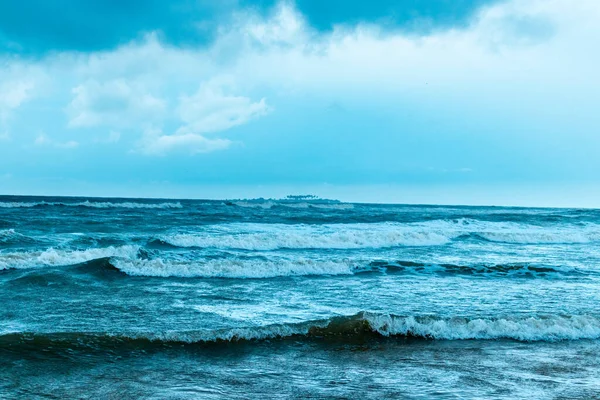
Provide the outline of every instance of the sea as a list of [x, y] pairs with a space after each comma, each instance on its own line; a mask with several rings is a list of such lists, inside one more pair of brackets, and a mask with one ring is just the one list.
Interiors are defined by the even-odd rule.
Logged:
[[375, 204], [356, 204], [298, 196], [277, 200], [222, 200], [122, 199], [0, 196], [0, 399], [530, 399], [600, 399], [600, 210]]

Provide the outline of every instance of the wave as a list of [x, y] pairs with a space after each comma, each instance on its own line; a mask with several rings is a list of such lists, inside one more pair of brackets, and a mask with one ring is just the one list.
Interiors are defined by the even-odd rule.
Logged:
[[512, 222], [491, 222], [464, 218], [453, 220], [453, 224], [447, 227], [448, 231], [461, 234], [457, 238], [480, 240], [498, 243], [521, 244], [585, 244], [600, 241], [600, 226], [592, 223], [581, 225], [574, 224], [550, 225], [534, 225]]
[[241, 327], [212, 330], [208, 329], [192, 331], [132, 332], [20, 332], [7, 330], [0, 335], [0, 347], [9, 346], [39, 347], [69, 351], [83, 347], [101, 350], [107, 347], [115, 347], [136, 345], [140, 347], [179, 344], [193, 344], [208, 345], [217, 343], [257, 342], [280, 339], [330, 341], [337, 342], [342, 341], [393, 338], [406, 338], [430, 340], [496, 340], [505, 339], [526, 342], [553, 342], [571, 340], [600, 340], [600, 318], [591, 315], [533, 316], [494, 318], [473, 318], [430, 316], [400, 316], [389, 314], [361, 312], [355, 315], [334, 317], [327, 319], [295, 323], [286, 323], [255, 327]]
[[307, 259], [289, 260], [230, 260], [232, 259], [197, 261], [184, 261], [164, 260], [159, 258], [146, 260], [115, 257], [111, 259], [111, 264], [119, 270], [131, 276], [199, 278], [216, 278], [249, 279], [318, 275], [351, 275], [358, 272], [362, 269], [351, 262], [341, 261], [316, 261]]
[[555, 231], [539, 229], [525, 230], [519, 231], [508, 232], [504, 231], [488, 231], [471, 233], [471, 237], [481, 239], [486, 241], [499, 243], [520, 244], [585, 244], [600, 241], [600, 230], [571, 230], [573, 231], [559, 230]]
[[567, 316], [510, 317], [502, 318], [445, 318], [434, 316], [409, 316], [405, 317], [386, 314], [362, 313], [353, 318], [367, 323], [370, 330], [384, 336], [410, 336], [431, 339], [454, 340], [481, 339], [512, 339], [522, 341], [552, 341], [586, 339], [600, 339], [600, 319], [590, 315]]
[[188, 247], [253, 250], [273, 250], [285, 248], [292, 249], [341, 249], [380, 248], [400, 246], [427, 246], [442, 245], [448, 243], [453, 236], [436, 230], [420, 229], [414, 229], [410, 226], [398, 224], [383, 223], [381, 224], [348, 224], [326, 225], [293, 225], [271, 224], [234, 224], [210, 227], [210, 231], [199, 233], [184, 233], [159, 236], [158, 240], [170, 245], [178, 247]]
[[101, 209], [114, 208], [143, 209], [179, 209], [184, 207], [178, 202], [150, 203], [128, 202], [93, 202], [89, 201], [79, 202], [48, 202], [42, 201], [40, 202], [0, 202], [0, 208], [28, 208], [50, 206], [79, 207], [97, 208]]
[[24, 237], [13, 229], [3, 229], [1, 230], [0, 231], [0, 243], [11, 241], [17, 238]]
[[190, 278], [259, 279], [304, 276], [338, 276], [377, 273], [417, 275], [421, 276], [440, 275], [495, 277], [562, 279], [570, 276], [577, 278], [595, 273], [568, 266], [553, 266], [522, 263], [488, 265], [484, 264], [462, 265], [442, 263], [432, 263], [409, 261], [392, 261], [361, 259], [324, 259], [269, 257], [210, 259], [179, 259], [149, 258], [149, 254], [138, 246], [125, 245], [83, 250], [57, 250], [52, 248], [42, 251], [0, 253], [0, 270], [81, 265], [82, 271], [97, 273], [110, 269], [130, 276]]
[[547, 278], [569, 276], [580, 276], [592, 273], [594, 271], [585, 271], [574, 267], [532, 264], [524, 263], [494, 264], [481, 264], [463, 265], [443, 263], [428, 263], [408, 261], [397, 261], [393, 262], [377, 261], [373, 261], [367, 265], [370, 271], [381, 270], [388, 272], [406, 272], [419, 275], [430, 275], [434, 274], [449, 275], [467, 275], [495, 277], [507, 276], [510, 277], [529, 277], [534, 278], [543, 277]]
[[296, 225], [274, 224], [226, 224], [204, 227], [202, 232], [174, 233], [160, 236], [156, 238], [160, 243], [178, 247], [187, 247], [252, 250], [299, 249], [339, 249], [384, 248], [404, 246], [438, 246], [447, 244], [453, 241], [470, 240], [503, 243], [528, 244], [584, 244], [600, 241], [600, 226], [595, 224], [554, 226], [538, 226], [505, 222], [489, 222], [466, 219], [457, 220], [434, 220], [425, 222], [405, 223], [386, 222], [382, 223], [331, 224], [313, 225], [300, 224]]
[[512, 222], [491, 222], [469, 219], [460, 219], [455, 221], [456, 225], [463, 233], [463, 237], [499, 243], [520, 244], [585, 244], [600, 241], [600, 225], [592, 223], [582, 224], [568, 224], [534, 225]]
[[[564, 265], [547, 265], [528, 263], [490, 264], [476, 263], [465, 265], [432, 262], [399, 260], [395, 261], [363, 257], [343, 258], [264, 255], [258, 256], [237, 256], [229, 255], [225, 258], [215, 258], [189, 253], [178, 253], [149, 251], [137, 245], [111, 245], [103, 247], [94, 247], [82, 250], [49, 248], [45, 250], [39, 250], [0, 252], [0, 270], [67, 266], [71, 266], [85, 263], [109, 267], [131, 276], [197, 278], [260, 279], [283, 277], [355, 275], [369, 273], [388, 273], [393, 274], [477, 276], [486, 277], [561, 278], [570, 276], [577, 277], [592, 275], [597, 272]], [[2, 243], [2, 235], [20, 237], [18, 233], [11, 230], [0, 231], [0, 243]]]
[[6, 237], [10, 237], [16, 235], [16, 231], [13, 229], [4, 229], [0, 230], [0, 238]]
[[255, 208], [268, 209], [272, 208], [275, 204], [275, 203], [270, 201], [264, 202], [252, 202], [240, 201], [237, 201], [233, 202], [228, 202], [225, 204], [230, 205], [246, 208]]
[[[0, 231], [0, 247], [5, 247], [29, 245], [38, 242], [43, 242], [43, 239], [41, 240], [21, 234], [14, 229], [5, 229]], [[0, 255], [1, 258], [1, 252]]]
[[493, 277], [540, 278], [562, 278], [566, 276], [585, 276], [586, 272], [572, 267], [525, 264], [487, 265], [482, 264], [468, 265], [442, 264], [401, 261], [390, 262], [384, 261], [348, 260], [317, 260], [301, 258], [293, 259], [268, 259], [264, 258], [246, 259], [214, 259], [201, 261], [183, 260], [167, 260], [159, 258], [149, 259], [139, 259], [112, 257], [110, 261], [113, 267], [130, 276], [197, 278], [260, 279], [301, 276], [333, 276], [375, 273], [407, 274], [427, 276], [432, 275], [447, 275]]
[[220, 236], [192, 234], [180, 234], [159, 237], [159, 241], [172, 246], [188, 248], [188, 247], [249, 250], [264, 251], [282, 249], [339, 249], [384, 248], [402, 246], [437, 246], [449, 243], [450, 239], [439, 234], [431, 232], [393, 232], [383, 235], [378, 235], [374, 232], [343, 232], [319, 234], [305, 234], [290, 232], [283, 232], [277, 235], [263, 233]]
[[17, 252], [7, 253], [0, 253], [0, 270], [15, 269], [24, 269], [37, 267], [60, 266], [73, 265], [109, 257], [136, 258], [140, 250], [139, 246], [126, 245], [118, 247], [92, 248], [84, 250], [59, 250], [52, 248], [42, 251]]

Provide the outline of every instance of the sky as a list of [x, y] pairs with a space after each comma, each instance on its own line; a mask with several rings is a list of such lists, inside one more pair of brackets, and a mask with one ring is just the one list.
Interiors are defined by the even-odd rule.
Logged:
[[222, 0], [85, 0], [23, 0], [16, 2], [0, 2], [0, 194], [65, 195], [184, 198], [246, 198], [309, 194], [349, 201], [409, 203], [562, 206], [600, 207], [600, 51], [600, 2], [596, 0], [360, 0]]

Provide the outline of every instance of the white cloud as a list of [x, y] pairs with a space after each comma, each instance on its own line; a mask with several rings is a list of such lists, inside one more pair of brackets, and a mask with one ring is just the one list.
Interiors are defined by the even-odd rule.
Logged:
[[222, 131], [248, 122], [253, 119], [266, 115], [269, 109], [264, 98], [257, 102], [253, 102], [250, 98], [225, 93], [227, 84], [217, 80], [213, 80], [202, 85], [198, 91], [192, 96], [184, 96], [180, 97], [179, 115], [181, 120], [185, 125], [178, 130], [178, 134], [197, 133], [206, 133]]
[[[464, 27], [438, 31], [427, 35], [407, 34], [401, 31], [385, 31], [374, 25], [337, 27], [332, 33], [319, 33], [313, 30], [291, 2], [281, 2], [267, 18], [251, 13], [239, 14], [234, 25], [221, 27], [215, 42], [207, 48], [179, 48], [164, 44], [153, 34], [114, 50], [85, 54], [58, 54], [39, 61], [38, 66], [57, 81], [55, 87], [58, 98], [71, 90], [72, 97], [66, 109], [69, 127], [77, 129], [103, 126], [127, 134], [138, 134], [144, 154], [161, 154], [182, 150], [189, 145], [189, 154], [228, 148], [231, 139], [203, 135], [226, 135], [225, 131], [262, 117], [270, 111], [268, 96], [274, 93], [284, 96], [307, 94], [330, 101], [340, 99], [368, 107], [396, 109], [399, 98], [431, 102], [437, 100], [478, 104], [481, 100], [510, 103], [528, 98], [528, 104], [547, 103], [549, 98], [598, 98], [600, 83], [596, 71], [600, 58], [596, 48], [600, 38], [600, 3], [596, 0], [512, 0], [484, 8]], [[14, 78], [8, 81], [0, 78], [0, 86], [9, 81], [11, 95], [0, 100], [0, 116], [9, 113], [30, 97], [29, 81]], [[230, 77], [224, 83], [221, 76]]]
[[294, 7], [292, 3], [281, 1], [275, 8], [273, 12], [267, 20], [254, 16], [245, 15], [237, 21], [241, 26], [241, 30], [245, 37], [249, 39], [248, 45], [258, 44], [265, 47], [279, 47], [288, 48], [291, 46], [303, 45], [310, 40], [312, 35], [302, 14]]
[[28, 98], [34, 86], [32, 81], [19, 80], [15, 81], [3, 82], [0, 87], [2, 95], [0, 98], [0, 110], [8, 110], [17, 108]]
[[207, 138], [205, 134], [224, 131], [236, 126], [241, 125], [267, 114], [269, 109], [264, 98], [257, 102], [253, 102], [250, 98], [227, 93], [234, 89], [232, 82], [226, 79], [214, 79], [202, 84], [197, 92], [190, 96], [182, 96], [179, 100], [178, 115], [182, 124], [174, 134], [166, 135], [159, 129], [148, 129], [138, 144], [138, 149], [142, 154], [163, 156], [168, 153], [175, 152], [194, 154], [204, 153], [227, 149], [232, 143], [231, 139]]
[[[231, 141], [225, 139], [219, 140], [203, 138], [201, 134], [223, 131], [248, 122], [267, 114], [269, 110], [265, 98], [255, 101], [236, 92], [235, 78], [225, 79], [215, 77], [215, 67], [205, 75], [202, 71], [209, 64], [199, 51], [174, 49], [159, 43], [154, 35], [150, 35], [139, 45], [129, 45], [103, 55], [93, 55], [85, 60], [78, 59], [76, 75], [85, 81], [72, 88], [73, 98], [66, 110], [69, 120], [69, 127], [74, 128], [105, 126], [118, 129], [142, 132], [162, 130], [167, 122], [180, 126], [173, 135], [149, 135], [145, 132], [141, 141], [144, 154], [165, 154], [170, 151], [174, 151], [185, 143], [190, 143], [189, 153], [200, 153], [226, 148]], [[186, 94], [191, 86], [201, 86], [196, 93]], [[119, 133], [119, 138], [112, 137], [107, 140], [115, 143], [120, 137]], [[170, 108], [168, 103], [178, 103], [178, 107]], [[179, 75], [176, 66], [182, 67]], [[72, 68], [68, 64], [62, 68]]]
[[175, 152], [193, 155], [201, 153], [206, 153], [219, 150], [223, 150], [229, 147], [233, 143], [227, 139], [209, 139], [199, 134], [187, 133], [183, 134], [165, 135], [159, 130], [149, 130], [138, 144], [138, 149], [140, 153], [148, 155], [163, 156], [168, 153]]
[[122, 79], [118, 79], [105, 82], [99, 82], [95, 80], [90, 80], [75, 87], [72, 91], [74, 97], [67, 109], [69, 117], [69, 127], [75, 128], [84, 127], [90, 127], [102, 125], [120, 127], [130, 127], [142, 123], [148, 123], [161, 118], [165, 111], [166, 105], [164, 101], [147, 92], [146, 88], [142, 85]]
[[0, 140], [5, 139], [9, 139], [8, 126], [8, 122], [15, 110], [32, 98], [34, 94], [35, 82], [34, 78], [29, 70], [18, 65], [11, 68], [4, 69], [0, 68]]
[[[482, 85], [496, 92], [506, 90], [508, 81], [521, 91], [531, 93], [525, 86], [536, 88], [542, 85], [551, 90], [579, 90], [590, 83], [582, 80], [594, 75], [593, 68], [600, 60], [594, 48], [600, 39], [600, 30], [596, 22], [600, 17], [600, 3], [595, 0], [514, 0], [487, 7], [477, 13], [466, 27], [437, 31], [427, 35], [407, 34], [401, 31], [386, 31], [375, 25], [365, 25], [337, 27], [332, 34], [316, 34], [291, 4], [282, 4], [276, 13], [267, 20], [254, 17], [239, 21], [241, 25], [222, 35], [208, 54], [236, 54], [227, 58], [227, 73], [248, 85], [273, 88], [286, 93], [306, 93], [332, 98], [346, 98], [368, 104], [374, 101], [389, 103], [390, 97], [423, 95], [424, 84], [445, 95], [469, 92], [474, 96], [490, 97], [482, 91]], [[231, 51], [232, 43], [237, 44], [236, 51]], [[575, 89], [565, 86], [580, 85]]]
[[34, 145], [40, 147], [50, 147], [66, 149], [73, 149], [79, 146], [78, 142], [73, 140], [69, 141], [62, 142], [54, 141], [45, 134], [43, 133], [38, 135], [34, 141]]

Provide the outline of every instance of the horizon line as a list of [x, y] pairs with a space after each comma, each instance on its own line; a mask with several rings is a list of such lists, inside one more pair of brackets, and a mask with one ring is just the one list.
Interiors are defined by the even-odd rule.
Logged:
[[12, 197], [31, 198], [55, 198], [78, 199], [124, 200], [157, 200], [180, 201], [209, 201], [213, 202], [224, 201], [298, 201], [302, 202], [321, 201], [332, 201], [339, 202], [343, 204], [370, 205], [408, 206], [427, 207], [448, 207], [499, 208], [534, 209], [571, 209], [600, 210], [600, 207], [578, 206], [537, 206], [489, 204], [474, 204], [411, 202], [387, 202], [365, 201], [347, 201], [336, 199], [323, 198], [318, 196], [313, 199], [291, 200], [284, 197], [280, 198], [266, 197], [241, 198], [193, 197], [168, 197], [146, 196], [142, 197], [122, 196], [98, 196], [76, 195], [43, 195], [21, 194], [0, 194], [0, 198]]

